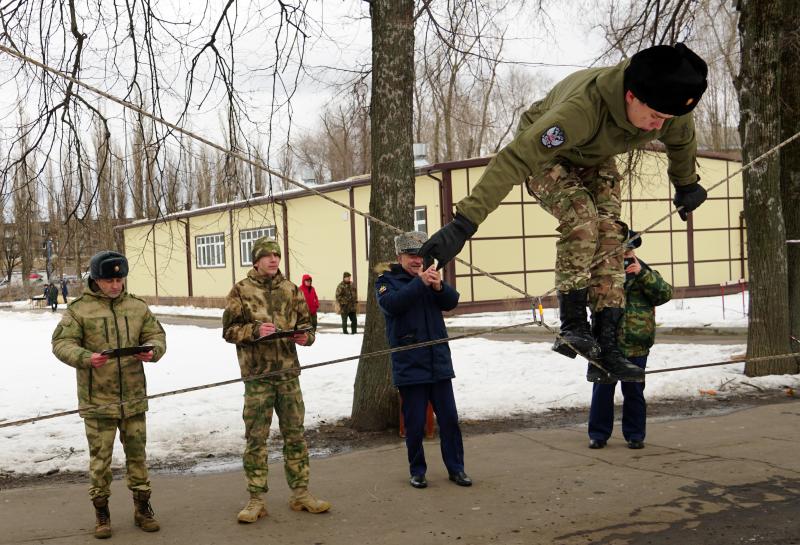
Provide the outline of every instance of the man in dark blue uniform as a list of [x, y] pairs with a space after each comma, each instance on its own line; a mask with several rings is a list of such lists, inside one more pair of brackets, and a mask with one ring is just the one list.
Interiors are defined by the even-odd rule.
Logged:
[[[406, 428], [406, 443], [410, 468], [410, 484], [416, 488], [425, 488], [427, 467], [424, 455], [423, 440], [427, 406], [431, 403], [439, 425], [442, 456], [451, 481], [461, 486], [469, 486], [473, 483], [464, 471], [463, 445], [451, 380], [455, 377], [448, 343], [440, 344], [392, 353], [393, 383], [398, 387], [402, 400], [402, 410]], [[446, 338], [448, 337], [441, 311], [451, 310], [457, 306], [459, 295], [457, 291], [442, 281], [435, 266], [424, 268], [423, 258], [417, 253], [427, 239], [426, 233], [414, 231], [395, 236], [395, 246], [398, 262], [382, 267], [384, 271], [376, 280], [377, 299], [385, 317], [388, 342], [392, 348]]]

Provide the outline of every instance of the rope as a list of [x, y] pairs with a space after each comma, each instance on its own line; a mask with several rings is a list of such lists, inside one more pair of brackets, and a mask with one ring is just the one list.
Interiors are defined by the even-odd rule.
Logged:
[[724, 361], [702, 364], [684, 366], [671, 368], [652, 370], [645, 371], [645, 374], [651, 374], [664, 373], [668, 372], [694, 369], [742, 363], [756, 363], [760, 362], [795, 358], [800, 360], [800, 354], [796, 353], [787, 353], [773, 356], [764, 356], [748, 358], [741, 358], [733, 360]]
[[76, 414], [83, 410], [93, 410], [122, 406], [133, 403], [229, 385], [234, 384], [260, 380], [266, 378], [330, 365], [363, 358], [365, 359], [388, 355], [399, 352], [436, 345], [511, 329], [536, 324], [536, 320], [492, 328], [475, 332], [393, 348], [381, 350], [361, 355], [348, 356], [307, 365], [294, 368], [272, 371], [256, 375], [169, 391], [133, 399], [101, 405], [92, 405], [79, 409], [58, 412], [49, 414], [15, 421], [0, 423], [0, 428], [10, 427]]
[[[141, 108], [47, 65], [20, 52], [0, 44], [0, 51], [61, 78], [165, 126], [176, 132], [261, 170], [290, 184], [301, 188], [335, 205], [357, 214], [396, 233], [402, 233], [402, 230], [386, 222], [330, 197], [318, 190], [271, 169], [262, 162], [257, 162], [238, 152], [226, 148], [206, 138], [172, 123]], [[545, 323], [534, 319], [533, 321], [429, 342], [328, 361], [302, 367], [298, 369], [308, 369], [361, 358], [369, 358], [446, 342], [526, 325], [539, 325], [564, 340], [559, 333]], [[538, 300], [555, 292], [557, 288], [552, 288], [540, 296], [533, 296], [523, 289], [514, 286], [495, 275], [457, 257], [455, 261], [459, 262], [532, 301]], [[245, 379], [236, 379], [157, 394], [128, 402], [152, 399], [262, 378], [286, 372], [283, 370]], [[800, 137], [800, 130], [795, 135], [785, 140], [710, 187], [710, 191], [775, 153], [779, 150]], [[72, 410], [1, 424], [0, 428], [24, 424], [61, 416], [76, 414], [80, 410]], [[603, 260], [624, 251], [625, 246], [623, 242], [607, 253], [597, 256], [585, 270], [589, 270]], [[676, 213], [682, 211], [684, 207], [678, 207], [638, 233], [634, 240]], [[587, 360], [593, 365], [607, 372], [597, 361]], [[686, 367], [686, 369], [706, 366], [721, 365], [721, 363]], [[121, 406], [127, 402], [111, 404], [107, 406]], [[565, 341], [570, 348], [574, 348], [570, 343]], [[663, 370], [650, 372], [666, 372]]]

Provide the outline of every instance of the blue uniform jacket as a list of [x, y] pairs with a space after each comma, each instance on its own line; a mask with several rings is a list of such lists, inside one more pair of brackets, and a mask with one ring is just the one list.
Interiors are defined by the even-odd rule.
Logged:
[[[441, 291], [437, 292], [424, 284], [420, 278], [410, 275], [398, 264], [392, 264], [390, 270], [377, 277], [375, 286], [379, 305], [385, 316], [388, 344], [393, 348], [448, 337], [441, 311], [451, 310], [457, 306], [460, 293], [443, 282]], [[393, 383], [397, 386], [430, 383], [455, 377], [448, 343], [440, 344], [392, 353]]]

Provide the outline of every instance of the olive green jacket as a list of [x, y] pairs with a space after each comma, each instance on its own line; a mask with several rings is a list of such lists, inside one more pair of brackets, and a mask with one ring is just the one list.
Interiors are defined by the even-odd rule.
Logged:
[[[259, 336], [259, 328], [262, 323], [273, 323], [279, 331], [311, 327], [310, 315], [307, 304], [301, 290], [294, 284], [283, 277], [280, 271], [273, 277], [260, 275], [255, 269], [251, 269], [246, 278], [236, 283], [227, 296], [225, 310], [223, 316], [223, 337], [227, 342], [235, 344], [242, 378], [280, 370], [294, 370], [278, 378], [300, 374], [296, 370], [299, 366], [295, 344], [290, 337], [254, 342]], [[308, 334], [307, 346], [313, 344], [316, 335], [311, 330]]]
[[148, 344], [153, 345], [153, 362], [158, 361], [166, 352], [166, 337], [162, 326], [150, 311], [146, 302], [124, 291], [113, 300], [101, 292], [92, 290], [93, 282], [87, 280], [82, 296], [71, 302], [52, 336], [52, 351], [58, 359], [76, 369], [79, 413], [83, 418], [124, 418], [145, 412], [148, 408], [147, 400], [140, 399], [147, 395], [143, 362], [132, 356], [109, 358], [105, 365], [94, 369], [90, 362], [91, 355], [105, 350]]
[[538, 175], [558, 161], [580, 167], [598, 166], [615, 155], [640, 147], [653, 140], [660, 140], [665, 146], [668, 159], [668, 175], [672, 183], [678, 186], [688, 185], [697, 181], [695, 165], [696, 155], [695, 129], [692, 114], [671, 118], [659, 130], [643, 131], [632, 125], [627, 119], [624, 96], [623, 76], [628, 60], [613, 67], [587, 69], [572, 74], [556, 85], [543, 100], [536, 102], [522, 116], [515, 138], [492, 159], [470, 195], [457, 204], [457, 211], [478, 225], [495, 209], [514, 186], [523, 183], [530, 175]]

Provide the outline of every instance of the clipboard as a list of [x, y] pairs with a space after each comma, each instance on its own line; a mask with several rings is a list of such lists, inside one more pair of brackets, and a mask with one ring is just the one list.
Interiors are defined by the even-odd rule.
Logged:
[[268, 341], [283, 338], [291, 337], [297, 333], [308, 333], [312, 331], [313, 327], [307, 327], [303, 328], [289, 330], [277, 330], [271, 334], [265, 336], [259, 337], [253, 341], [257, 343], [264, 341]]
[[101, 352], [101, 355], [105, 355], [111, 357], [118, 357], [131, 356], [136, 354], [148, 352], [154, 349], [154, 345], [142, 345], [138, 346], [128, 347], [116, 349], [108, 349]]

